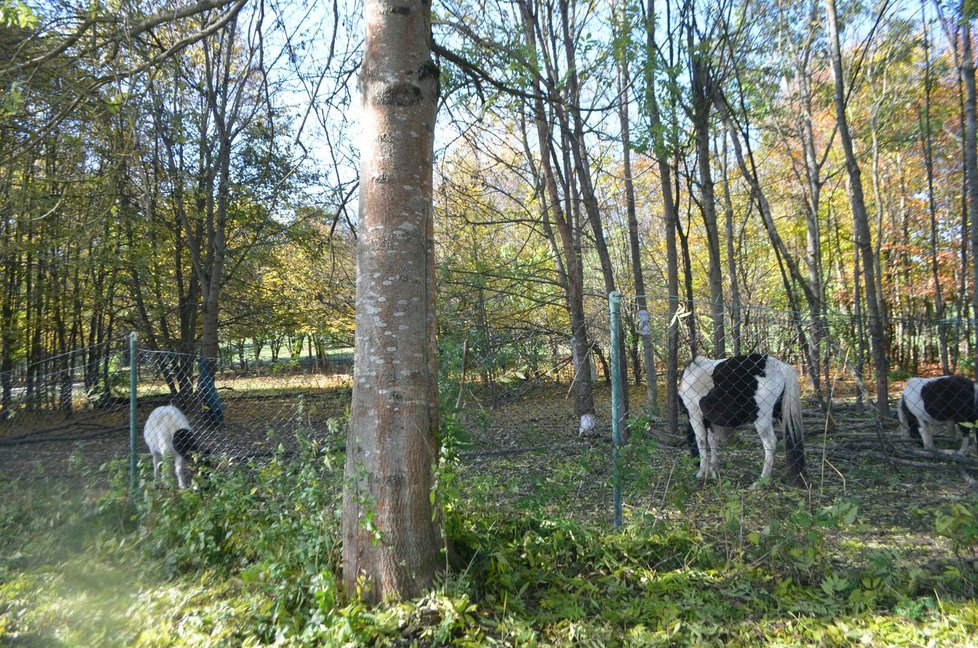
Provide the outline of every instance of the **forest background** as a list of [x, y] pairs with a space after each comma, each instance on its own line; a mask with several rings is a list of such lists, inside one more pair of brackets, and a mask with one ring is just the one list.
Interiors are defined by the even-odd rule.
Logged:
[[[822, 340], [835, 316], [868, 324], [835, 332], [865, 350], [867, 379], [877, 383], [877, 405], [884, 411], [889, 371], [973, 371], [976, 225], [975, 99], [969, 4], [886, 2], [601, 2], [437, 2], [432, 9], [436, 60], [441, 73], [435, 168], [439, 332], [444, 357], [491, 352], [537, 332], [573, 340], [577, 412], [592, 412], [584, 348], [602, 351], [607, 292], [618, 289], [637, 303], [624, 322], [636, 380], [656, 362], [670, 387], [682, 362], [699, 348], [717, 356], [737, 350], [741, 309], [747, 305], [790, 311], [815, 324], [806, 345], [810, 374], [818, 386]], [[16, 370], [77, 348], [97, 350], [133, 329], [146, 346], [217, 358], [221, 347], [255, 355], [287, 345], [323, 357], [329, 347], [350, 346], [353, 334], [358, 138], [357, 75], [362, 45], [359, 3], [207, 0], [194, 4], [142, 2], [80, 4], [3, 2], [0, 40], [0, 308], [2, 407], [8, 408]], [[659, 344], [642, 355], [639, 309], [660, 313]], [[698, 335], [694, 319], [675, 316], [707, 303], [713, 325]], [[690, 328], [680, 349], [680, 321]]]

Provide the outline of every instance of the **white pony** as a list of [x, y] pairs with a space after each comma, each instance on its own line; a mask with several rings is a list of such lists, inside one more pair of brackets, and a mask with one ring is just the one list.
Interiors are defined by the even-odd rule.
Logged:
[[144, 438], [153, 458], [154, 478], [160, 479], [161, 466], [166, 455], [173, 454], [175, 459], [175, 471], [179, 488], [185, 488], [187, 480], [187, 460], [191, 458], [190, 453], [206, 454], [199, 446], [191, 430], [191, 425], [180, 409], [172, 405], [157, 407], [150, 413], [144, 428]]
[[755, 488], [772, 473], [777, 438], [772, 422], [779, 419], [784, 433], [789, 473], [796, 484], [805, 486], [808, 482], [805, 466], [799, 378], [794, 368], [767, 354], [751, 354], [724, 359], [710, 359], [699, 356], [689, 363], [682, 375], [679, 394], [688, 413], [700, 461], [700, 468], [697, 477], [703, 479], [716, 476], [719, 463], [719, 447], [732, 433], [734, 427], [753, 422], [763, 446], [765, 455], [760, 479], [751, 488]]

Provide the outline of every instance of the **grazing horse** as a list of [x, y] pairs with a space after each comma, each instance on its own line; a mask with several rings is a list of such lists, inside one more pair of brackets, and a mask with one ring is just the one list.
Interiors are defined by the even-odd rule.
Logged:
[[975, 423], [978, 419], [978, 389], [973, 381], [967, 377], [954, 375], [934, 378], [910, 378], [907, 382], [901, 397], [898, 413], [901, 425], [910, 437], [927, 448], [934, 448], [933, 437], [933, 426], [941, 426], [947, 428], [957, 425], [962, 435], [962, 441], [959, 452], [963, 454], [967, 452], [970, 444], [971, 430], [960, 423]]
[[[719, 465], [719, 448], [739, 425], [754, 423], [765, 452], [763, 468], [759, 479], [751, 488], [756, 488], [761, 481], [769, 477], [773, 467], [777, 438], [773, 425], [779, 419], [784, 433], [788, 468], [795, 484], [807, 487], [808, 481], [805, 466], [799, 378], [794, 368], [767, 354], [751, 354], [724, 359], [709, 359], [699, 355], [689, 363], [682, 375], [679, 394], [688, 414], [700, 460], [700, 467], [697, 477], [703, 479], [716, 476], [716, 470]], [[710, 454], [706, 450], [709, 441]]]
[[157, 407], [150, 413], [144, 428], [144, 438], [153, 458], [154, 478], [160, 479], [160, 469], [165, 455], [173, 454], [175, 458], [175, 471], [179, 488], [185, 488], [187, 476], [187, 460], [191, 458], [191, 453], [207, 454], [198, 444], [191, 430], [191, 425], [180, 409], [172, 405]]

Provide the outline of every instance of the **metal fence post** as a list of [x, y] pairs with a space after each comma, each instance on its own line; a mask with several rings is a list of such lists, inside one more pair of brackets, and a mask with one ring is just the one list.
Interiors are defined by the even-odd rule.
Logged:
[[621, 490], [618, 461], [619, 449], [622, 439], [622, 424], [623, 394], [624, 388], [620, 371], [621, 359], [619, 354], [621, 329], [620, 322], [620, 308], [621, 294], [616, 291], [609, 294], [609, 307], [610, 313], [612, 394], [611, 401], [612, 432], [613, 442], [613, 470], [612, 477], [614, 492], [614, 523], [615, 529], [620, 529], [622, 522], [622, 513]]
[[137, 334], [134, 330], [130, 335], [129, 343], [130, 379], [130, 418], [129, 422], [130, 434], [130, 492], [134, 502], [136, 498], [137, 478], [137, 392], [138, 370], [137, 343]]

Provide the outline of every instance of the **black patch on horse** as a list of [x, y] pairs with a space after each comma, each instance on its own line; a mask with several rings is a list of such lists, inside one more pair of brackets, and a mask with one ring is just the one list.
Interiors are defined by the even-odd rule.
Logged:
[[[700, 400], [700, 407], [704, 416], [705, 426], [734, 427], [755, 421], [759, 411], [755, 396], [758, 384], [757, 377], [765, 375], [768, 354], [750, 354], [730, 358], [715, 365], [712, 375], [714, 386], [709, 393]], [[780, 397], [776, 412], [780, 416]]]
[[175, 431], [173, 437], [173, 443], [174, 449], [178, 454], [186, 459], [191, 458], [191, 453], [201, 453], [202, 450], [193, 434], [189, 429], [182, 428]]
[[947, 376], [924, 384], [921, 389], [921, 396], [925, 412], [936, 421], [972, 422], [976, 420], [975, 403], [975, 390], [974, 383], [968, 378], [961, 376]]

